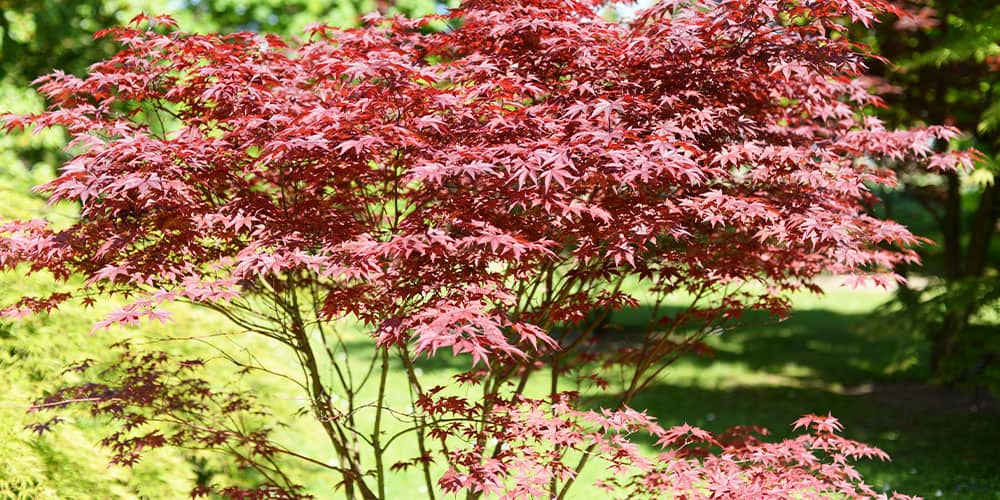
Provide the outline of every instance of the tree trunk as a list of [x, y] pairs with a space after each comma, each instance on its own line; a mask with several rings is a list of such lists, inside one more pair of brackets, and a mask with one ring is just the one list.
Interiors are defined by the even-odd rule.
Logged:
[[955, 345], [962, 331], [965, 327], [969, 315], [959, 311], [950, 311], [945, 317], [941, 326], [934, 334], [932, 338], [930, 365], [932, 376], [939, 379], [942, 375], [943, 361], [952, 354]]
[[970, 227], [970, 239], [966, 264], [966, 276], [982, 277], [988, 264], [990, 244], [995, 231], [1000, 213], [1000, 179], [995, 179], [993, 183], [985, 188]]
[[963, 273], [962, 264], [962, 253], [961, 236], [962, 232], [961, 215], [961, 203], [960, 180], [957, 172], [949, 172], [946, 176], [947, 186], [944, 217], [942, 229], [944, 250], [944, 277], [949, 282], [953, 282], [961, 278]]
[[[944, 276], [950, 293], [953, 284], [957, 283], [963, 275], [962, 262], [961, 229], [961, 203], [960, 180], [957, 173], [951, 172], [945, 175], [947, 184], [944, 216], [942, 222], [942, 229], [944, 252]], [[931, 336], [931, 354], [930, 361], [931, 375], [936, 378], [941, 376], [942, 361], [950, 355], [964, 325], [966, 315], [962, 312], [949, 308], [946, 313], [940, 326]]]
[[[960, 219], [961, 195], [958, 189], [958, 174], [948, 174], [948, 196], [945, 219], [944, 235], [945, 255], [945, 275], [950, 287], [962, 280], [980, 278], [984, 275], [988, 262], [990, 245], [1000, 213], [1000, 183], [996, 182], [988, 186], [981, 195], [977, 209], [969, 228], [970, 239], [965, 258], [963, 263], [961, 248], [961, 228]], [[942, 377], [942, 361], [953, 353], [954, 348], [962, 332], [967, 326], [978, 305], [974, 300], [961, 300], [959, 305], [953, 306], [947, 311], [940, 328], [932, 337], [931, 372], [934, 377]]]

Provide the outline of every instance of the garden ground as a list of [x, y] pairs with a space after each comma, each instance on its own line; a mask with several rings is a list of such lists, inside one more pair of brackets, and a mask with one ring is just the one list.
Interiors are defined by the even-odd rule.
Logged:
[[[892, 463], [864, 462], [857, 467], [875, 489], [920, 495], [927, 498], [1000, 499], [1000, 405], [988, 395], [919, 384], [928, 367], [921, 361], [927, 348], [918, 336], [892, 330], [892, 324], [873, 322], [869, 313], [889, 296], [883, 292], [832, 287], [825, 297], [799, 296], [791, 318], [782, 322], [764, 314], [748, 314], [745, 326], [708, 339], [715, 352], [711, 357], [686, 356], [667, 370], [655, 386], [634, 401], [633, 407], [647, 410], [666, 426], [687, 422], [716, 432], [733, 425], [759, 425], [770, 429], [776, 438], [793, 435], [790, 423], [803, 413], [834, 414], [846, 426], [845, 436], [881, 447], [893, 457]], [[104, 467], [92, 448], [103, 427], [81, 415], [56, 433], [38, 439], [22, 429], [29, 418], [23, 411], [32, 397], [51, 387], [64, 363], [91, 355], [112, 339], [136, 335], [141, 332], [113, 331], [86, 336], [92, 316], [70, 311], [6, 326], [0, 334], [0, 378], [13, 386], [3, 401], [0, 437], [0, 498], [19, 491], [35, 498], [68, 498], [79, 492], [100, 491], [118, 497], [141, 496], [163, 498], [186, 491], [195, 475], [189, 459], [169, 454], [151, 455], [131, 474]], [[179, 307], [175, 324], [144, 330], [145, 336], [210, 334], [226, 327], [197, 311]], [[464, 363], [442, 357], [417, 361], [429, 384], [446, 384]], [[322, 457], [323, 443], [314, 438], [308, 418], [281, 431], [284, 441]], [[611, 320], [625, 331], [648, 320], [648, 309], [619, 312]], [[329, 477], [317, 471], [303, 471], [306, 485], [321, 498], [329, 498]], [[291, 413], [300, 402], [279, 385], [257, 388], [288, 407], [275, 413]], [[423, 486], [417, 477], [398, 476], [389, 490], [412, 493]], [[246, 338], [244, 347], [252, 347], [271, 364], [282, 363], [283, 356]], [[352, 356], [367, 357], [370, 344], [359, 334]], [[5, 288], [13, 295], [38, 284], [5, 282]], [[602, 493], [580, 487], [573, 498], [606, 498]], [[399, 450], [392, 459], [413, 458], [412, 450]], [[394, 373], [392, 379], [405, 388], [403, 373]], [[407, 404], [405, 392], [389, 404]], [[231, 339], [235, 347], [245, 336]]]

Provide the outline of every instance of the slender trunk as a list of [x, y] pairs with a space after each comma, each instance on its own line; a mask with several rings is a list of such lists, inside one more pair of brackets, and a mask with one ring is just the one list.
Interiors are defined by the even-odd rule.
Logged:
[[374, 427], [372, 435], [372, 445], [374, 449], [376, 469], [378, 497], [380, 499], [385, 499], [385, 481], [386, 469], [383, 464], [385, 449], [381, 442], [383, 410], [385, 403], [385, 396], [386, 392], [389, 367], [388, 347], [381, 347], [378, 354], [381, 358], [380, 375], [378, 391], [378, 397], [375, 410], [375, 416]]
[[951, 355], [962, 330], [965, 328], [967, 321], [967, 315], [959, 311], [949, 311], [945, 317], [940, 327], [934, 334], [932, 338], [930, 365], [932, 375], [936, 377], [942, 376], [943, 361]]
[[997, 223], [1000, 216], [1000, 179], [996, 179], [992, 184], [986, 187], [982, 194], [975, 214], [970, 224], [970, 238], [966, 263], [966, 275], [972, 277], [982, 277], [987, 266], [991, 241], [996, 229]]
[[[982, 278], [987, 266], [990, 243], [995, 232], [1000, 208], [1000, 184], [995, 182], [986, 188], [981, 196], [977, 210], [969, 227], [970, 239], [965, 258], [963, 262], [959, 239], [961, 232], [960, 221], [950, 216], [960, 208], [960, 194], [957, 189], [957, 174], [949, 174], [948, 199], [945, 233], [946, 265], [946, 278], [951, 286], [964, 279]], [[968, 325], [970, 318], [977, 308], [976, 302], [962, 300], [960, 304], [949, 308], [943, 320], [941, 327], [932, 337], [931, 368], [933, 376], [942, 377], [942, 362], [952, 354], [962, 332]]]
[[[961, 234], [961, 203], [960, 180], [957, 172], [951, 172], [945, 175], [947, 184], [945, 207], [942, 228], [944, 252], [944, 276], [950, 291], [963, 276]], [[938, 329], [932, 333], [930, 365], [932, 377], [941, 377], [942, 361], [951, 354], [955, 344], [965, 324], [967, 316], [964, 311], [949, 307]]]
[[377, 498], [364, 481], [363, 474], [358, 465], [352, 458], [343, 434], [338, 432], [334, 425], [336, 416], [330, 411], [330, 406], [331, 397], [320, 377], [320, 368], [306, 333], [301, 318], [295, 318], [291, 327], [293, 333], [308, 376], [313, 407], [317, 418], [340, 457], [344, 458], [347, 462], [345, 469], [351, 470], [352, 474], [344, 474], [345, 492], [349, 499], [354, 497], [354, 490], [356, 486], [364, 499], [369, 500]]
[[942, 230], [943, 234], [945, 277], [947, 281], [952, 282], [960, 278], [963, 274], [962, 261], [961, 235], [962, 231], [961, 218], [961, 203], [960, 180], [958, 174], [950, 171], [946, 176], [947, 188], [945, 206], [945, 211]]

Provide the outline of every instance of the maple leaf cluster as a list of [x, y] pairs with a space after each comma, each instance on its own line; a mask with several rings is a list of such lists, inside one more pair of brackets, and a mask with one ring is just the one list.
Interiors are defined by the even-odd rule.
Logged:
[[[416, 430], [438, 433], [450, 467], [443, 488], [531, 495], [571, 483], [574, 468], [538, 468], [556, 460], [531, 447], [520, 447], [513, 466], [482, 471], [500, 457], [481, 443], [503, 429], [481, 423], [496, 418], [546, 444], [572, 438], [659, 473], [658, 479], [618, 486], [666, 491], [755, 484], [756, 471], [803, 470], [788, 491], [817, 491], [824, 480], [846, 495], [855, 478], [840, 458], [868, 452], [844, 441], [830, 442], [834, 465], [823, 465], [807, 455], [817, 442], [745, 446], [711, 469], [708, 459], [689, 466], [680, 455], [643, 463], [625, 437], [605, 430], [579, 437], [573, 427], [595, 421], [589, 413], [557, 412], [559, 377], [603, 355], [579, 327], [592, 314], [638, 303], [623, 282], [634, 278], [659, 299], [682, 292], [702, 301], [655, 325], [596, 366], [628, 365], [636, 374], [624, 383], [619, 413], [679, 352], [698, 347], [711, 325], [754, 307], [784, 315], [789, 291], [816, 288], [814, 277], [833, 272], [889, 284], [894, 264], [916, 261], [917, 238], [899, 224], [870, 216], [871, 186], [896, 182], [883, 162], [910, 159], [940, 170], [963, 168], [975, 159], [969, 152], [935, 153], [932, 142], [957, 136], [947, 126], [891, 131], [864, 110], [882, 103], [859, 77], [869, 54], [843, 36], [846, 20], [867, 24], [890, 5], [880, 0], [788, 2], [774, 0], [662, 1], [622, 23], [603, 20], [590, 2], [471, 0], [449, 14], [416, 19], [369, 17], [360, 29], [313, 26], [300, 44], [260, 34], [201, 35], [177, 31], [169, 19], [104, 31], [124, 47], [116, 56], [93, 65], [85, 78], [57, 72], [37, 81], [52, 107], [40, 115], [3, 117], [7, 131], [60, 126], [68, 131], [74, 153], [55, 180], [37, 188], [55, 201], [80, 203], [79, 221], [57, 230], [43, 221], [6, 222], [0, 228], [0, 267], [48, 271], [61, 281], [82, 275], [83, 286], [45, 298], [28, 297], [3, 311], [9, 317], [52, 308], [74, 296], [89, 305], [96, 296], [125, 295], [130, 301], [95, 327], [168, 319], [160, 305], [183, 300], [215, 309], [244, 329], [272, 337], [297, 352], [309, 379], [303, 386], [342, 461], [347, 491], [369, 498], [381, 493], [367, 483], [365, 470], [351, 451], [330, 395], [357, 395], [352, 381], [324, 381], [312, 332], [333, 337], [326, 327], [345, 318], [368, 326], [380, 356], [399, 355], [417, 401], [436, 401], [420, 384], [409, 357], [444, 350], [472, 356], [491, 401], [451, 400], [445, 408], [480, 424], [476, 432], [440, 425], [438, 403], [423, 406]], [[555, 374], [548, 403], [501, 398], [504, 389], [518, 394], [544, 368]], [[449, 440], [466, 438], [470, 448], [447, 454]], [[607, 382], [591, 373], [580, 376], [604, 388]], [[370, 442], [383, 453], [377, 430]]]
[[[494, 419], [480, 431], [456, 422], [454, 432], [483, 433], [504, 444], [488, 455], [474, 448], [452, 451], [450, 466], [439, 481], [445, 492], [475, 491], [506, 498], [564, 498], [580, 472], [580, 456], [603, 462], [604, 475], [596, 484], [617, 498], [631, 498], [725, 499], [843, 498], [887, 498], [867, 485], [851, 463], [863, 458], [890, 459], [882, 450], [839, 436], [842, 426], [833, 416], [804, 415], [794, 423], [795, 428], [805, 428], [809, 433], [774, 443], [761, 441], [767, 430], [755, 427], [736, 427], [718, 435], [687, 424], [665, 429], [650, 416], [626, 406], [617, 410], [579, 410], [576, 406], [577, 393], [566, 392], [546, 401], [522, 397], [494, 401]], [[652, 457], [640, 451], [640, 446], [628, 438], [636, 433], [651, 436], [662, 453]], [[429, 414], [475, 413], [473, 408], [424, 402]], [[913, 497], [893, 492], [893, 499], [905, 500]]]

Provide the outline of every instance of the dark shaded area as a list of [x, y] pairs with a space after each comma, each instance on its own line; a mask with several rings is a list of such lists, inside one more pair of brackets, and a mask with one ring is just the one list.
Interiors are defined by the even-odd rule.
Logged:
[[[685, 355], [632, 403], [633, 408], [647, 411], [666, 426], [687, 423], [718, 432], [735, 425], [757, 425], [770, 429], [772, 441], [797, 435], [790, 423], [805, 413], [834, 414], [845, 426], [844, 436], [880, 447], [892, 456], [892, 462], [865, 461], [856, 465], [867, 481], [880, 491], [898, 491], [927, 498], [1000, 499], [1000, 403], [986, 391], [968, 391], [926, 384], [928, 340], [924, 337], [896, 329], [891, 325], [872, 323], [871, 316], [814, 309], [796, 311], [784, 322], [766, 313], [749, 312], [729, 330], [706, 341], [714, 349], [714, 356]], [[651, 307], [616, 312], [601, 335], [600, 345], [610, 348], [626, 343], [650, 322]], [[458, 372], [470, 367], [468, 356], [441, 356], [416, 358], [413, 363], [424, 372]], [[612, 398], [598, 398], [593, 404], [613, 404]], [[663, 314], [675, 314], [677, 309], [664, 309]], [[364, 341], [351, 350], [362, 352]]]
[[[804, 366], [812, 372], [810, 379], [817, 378], [846, 385], [854, 385], [882, 380], [922, 380], [927, 376], [926, 355], [927, 345], [914, 345], [910, 334], [879, 331], [867, 324], [871, 316], [864, 314], [845, 314], [832, 311], [815, 309], [795, 311], [785, 322], [767, 312], [749, 311], [737, 322], [724, 325], [724, 333], [707, 339], [714, 352], [711, 358], [690, 356], [686, 361], [706, 367], [714, 361], [735, 362], [743, 363], [753, 370], [778, 373], [789, 361]], [[647, 327], [652, 311], [652, 307], [643, 307], [616, 312], [612, 317], [608, 335], [627, 335]], [[915, 349], [918, 356], [904, 370], [888, 375], [885, 371], [886, 365], [902, 355], [912, 354]], [[662, 308], [664, 315], [674, 314], [678, 309]]]
[[[873, 29], [856, 28], [853, 35], [887, 58], [883, 61], [872, 59], [869, 74], [885, 79], [898, 90], [883, 94], [887, 105], [877, 112], [892, 128], [928, 124], [946, 124], [962, 130], [962, 137], [948, 142], [937, 140], [932, 146], [937, 150], [974, 148], [984, 155], [977, 168], [987, 181], [971, 182], [964, 172], [951, 171], [930, 173], [921, 165], [906, 163], [894, 165], [900, 183], [897, 188], [879, 190], [885, 204], [875, 214], [892, 218], [910, 227], [914, 233], [932, 239], [937, 243], [919, 248], [925, 264], [920, 270], [904, 265], [896, 270], [905, 275], [915, 272], [940, 278], [925, 289], [901, 286], [898, 296], [904, 315], [916, 318], [910, 328], [920, 331], [931, 340], [928, 354], [930, 373], [936, 381], [960, 382], [977, 372], [983, 375], [986, 358], [968, 352], [973, 329], [989, 316], [979, 314], [985, 309], [996, 308], [1000, 297], [1000, 280], [996, 279], [1000, 257], [1000, 242], [996, 236], [1000, 219], [1000, 182], [996, 182], [996, 156], [1000, 149], [1000, 103], [996, 89], [1000, 83], [997, 58], [981, 50], [1000, 38], [1000, 4], [992, 0], [930, 0], [898, 3], [934, 16], [903, 30], [891, 17]], [[994, 387], [1000, 387], [1000, 368], [994, 366], [988, 374]], [[995, 332], [1000, 330], [995, 320], [987, 320]]]
[[[687, 422], [716, 432], [735, 425], [760, 425], [772, 431], [774, 440], [795, 435], [789, 424], [802, 413], [833, 414], [845, 424], [847, 437], [878, 446], [894, 457], [892, 463], [866, 462], [857, 465], [868, 482], [876, 487], [932, 498], [1000, 499], [1000, 404], [985, 391], [971, 392], [922, 384], [928, 372], [927, 357], [928, 342], [920, 336], [872, 328], [866, 315], [841, 314], [825, 310], [799, 310], [783, 323], [766, 314], [748, 313], [740, 327], [708, 340], [715, 350], [714, 358], [687, 355], [661, 377], [660, 382], [635, 399], [633, 407], [647, 410], [667, 426]], [[711, 368], [714, 362], [732, 365], [735, 379], [702, 383], [676, 376], [680, 373], [700, 373]], [[625, 333], [649, 321], [649, 308], [619, 312], [612, 320]], [[913, 356], [911, 365], [897, 365], [901, 353]], [[773, 375], [772, 385], [759, 385], [761, 375]], [[886, 369], [897, 362], [896, 372]], [[789, 373], [789, 362], [796, 368]]]
[[650, 389], [635, 401], [636, 408], [646, 408], [664, 424], [680, 424], [685, 422], [718, 432], [735, 425], [760, 425], [772, 431], [772, 440], [792, 436], [790, 422], [803, 413], [834, 414], [846, 426], [845, 436], [880, 447], [893, 457], [892, 463], [864, 462], [857, 466], [868, 482], [880, 489], [885, 485], [902, 492], [934, 499], [940, 489], [944, 498], [1000, 499], [1000, 415], [995, 408], [972, 410], [974, 404], [968, 398], [917, 385], [894, 385], [874, 386], [865, 394], [839, 394], [813, 388], [767, 387], [746, 387], [713, 390], [697, 387], [661, 384]]

